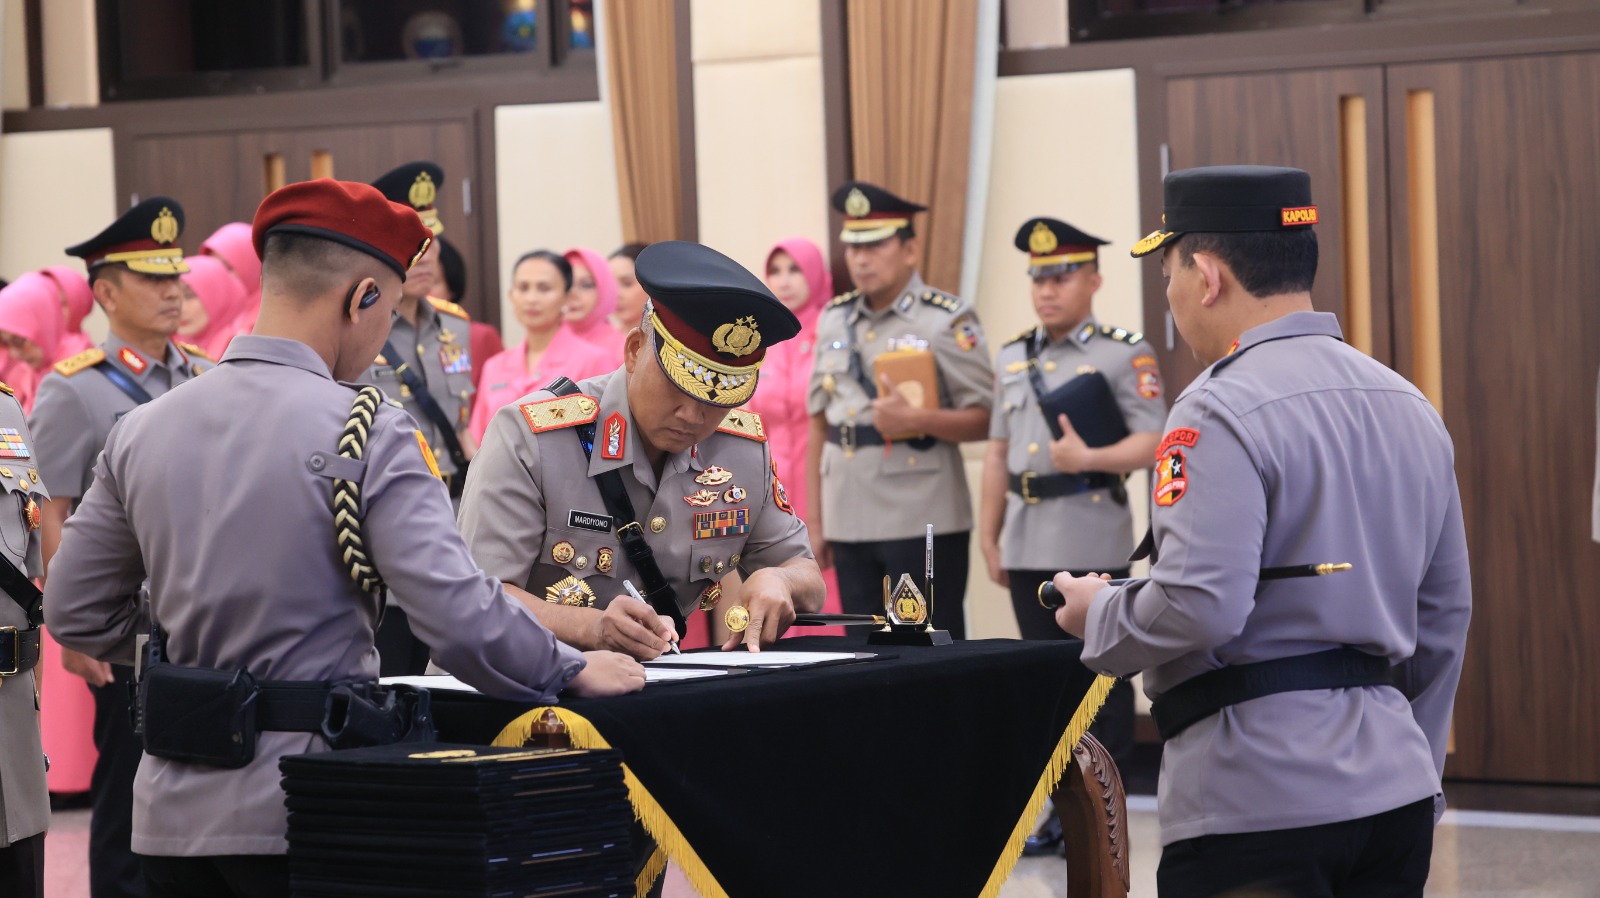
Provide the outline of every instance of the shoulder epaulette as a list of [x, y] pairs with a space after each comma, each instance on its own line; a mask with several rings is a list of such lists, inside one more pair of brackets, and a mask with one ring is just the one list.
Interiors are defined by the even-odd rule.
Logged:
[[1003, 346], [1027, 340], [1033, 338], [1037, 330], [1037, 326], [1032, 326], [1025, 329], [1003, 343]]
[[1106, 325], [1102, 325], [1099, 330], [1101, 335], [1131, 345], [1139, 343], [1145, 338], [1141, 332], [1131, 332], [1123, 328], [1119, 328]]
[[442, 313], [447, 314], [470, 321], [470, 315], [464, 308], [453, 302], [429, 296], [427, 300], [433, 308]]
[[175, 341], [180, 348], [188, 355], [195, 356], [205, 361], [215, 363], [216, 360], [198, 346], [191, 343], [180, 341]]
[[920, 300], [925, 304], [953, 313], [960, 307], [961, 301], [956, 297], [938, 290], [929, 289], [920, 294]]
[[57, 363], [52, 367], [56, 372], [66, 376], [72, 376], [104, 361], [106, 357], [104, 352], [99, 348], [90, 348]]
[[533, 433], [539, 433], [593, 422], [598, 414], [598, 401], [586, 395], [575, 393], [563, 396], [521, 404], [519, 408]]
[[0, 392], [3, 392], [5, 395], [14, 396], [15, 392], [13, 388], [2, 382], [0, 382]]
[[846, 293], [836, 296], [828, 303], [828, 307], [830, 308], [847, 304], [851, 302], [860, 296], [860, 291], [853, 290]]
[[760, 442], [767, 442], [763, 423], [759, 414], [741, 409], [736, 409], [729, 412], [718, 426], [718, 432], [727, 433], [739, 436]]

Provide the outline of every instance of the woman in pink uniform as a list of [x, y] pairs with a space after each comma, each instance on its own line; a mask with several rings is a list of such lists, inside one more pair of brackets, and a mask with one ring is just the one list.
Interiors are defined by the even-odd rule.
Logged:
[[23, 275], [0, 291], [0, 345], [4, 346], [12, 361], [7, 381], [25, 411], [30, 413], [39, 383], [55, 363], [64, 357], [61, 346], [65, 326], [60, 295], [54, 280], [41, 273], [31, 272]]
[[61, 303], [65, 326], [59, 345], [59, 354], [63, 359], [93, 347], [96, 343], [83, 329], [83, 321], [92, 312], [95, 303], [92, 290], [84, 276], [71, 267], [63, 266], [53, 266], [41, 270], [56, 286]]
[[223, 225], [200, 245], [200, 254], [220, 259], [245, 289], [245, 304], [236, 326], [235, 333], [249, 333], [253, 328], [260, 309], [260, 286], [261, 262], [254, 249], [251, 224], [242, 222]]
[[621, 364], [625, 333], [613, 327], [609, 317], [617, 305], [618, 286], [606, 257], [593, 250], [579, 247], [568, 250], [564, 257], [571, 264], [572, 280], [564, 313], [566, 323], [575, 335], [605, 351], [613, 368]]
[[177, 335], [178, 339], [196, 345], [213, 360], [219, 359], [233, 337], [238, 334], [241, 320], [248, 310], [247, 294], [243, 286], [219, 258], [203, 255], [187, 258], [189, 272], [180, 276], [185, 290], [185, 297]]
[[[765, 276], [768, 287], [801, 320], [802, 328], [798, 337], [769, 347], [750, 407], [762, 416], [775, 469], [797, 514], [806, 519], [809, 507], [805, 474], [810, 421], [806, 406], [807, 392], [813, 364], [817, 316], [832, 296], [832, 278], [821, 250], [810, 239], [791, 237], [779, 241], [768, 253]], [[823, 571], [828, 590], [824, 610], [833, 613], [841, 610], [834, 570]], [[788, 635], [842, 635], [842, 628], [795, 628]]]
[[483, 373], [468, 426], [475, 439], [481, 440], [494, 413], [561, 376], [577, 381], [614, 370], [620, 363], [620, 353], [614, 358], [604, 350], [577, 337], [563, 321], [563, 308], [571, 289], [573, 269], [566, 258], [544, 249], [524, 254], [514, 266], [511, 287], [508, 295], [514, 316], [527, 332], [524, 341], [489, 358], [482, 366]]

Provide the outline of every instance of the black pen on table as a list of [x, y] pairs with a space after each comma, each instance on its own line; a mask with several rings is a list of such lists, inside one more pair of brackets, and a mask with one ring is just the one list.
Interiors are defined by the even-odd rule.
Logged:
[[[1322, 563], [1262, 568], [1258, 574], [1258, 580], [1271, 580], [1321, 576], [1351, 570], [1354, 566], [1349, 563]], [[1047, 609], [1054, 610], [1062, 607], [1062, 600], [1052, 581], [1047, 580], [1040, 585], [1037, 592], [1039, 603]], [[1145, 581], [1147, 577], [1139, 578], [1122, 578], [1105, 581], [1105, 585], [1116, 586]]]
[[[645, 604], [653, 609], [638, 591], [629, 579], [624, 579], [623, 584], [628, 594], [633, 598]], [[673, 637], [669, 642], [669, 647], [668, 651], [673, 654], [681, 654], [677, 642], [677, 635], [675, 632]]]

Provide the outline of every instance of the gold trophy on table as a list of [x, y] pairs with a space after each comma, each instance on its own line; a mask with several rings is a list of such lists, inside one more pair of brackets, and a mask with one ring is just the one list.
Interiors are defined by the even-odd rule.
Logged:
[[883, 645], [949, 645], [953, 641], [948, 631], [934, 629], [931, 622], [931, 606], [934, 590], [934, 539], [933, 526], [929, 524], [926, 531], [924, 581], [927, 591], [926, 596], [919, 590], [909, 573], [903, 573], [891, 593], [889, 577], [884, 577], [885, 626], [868, 634], [868, 644]]

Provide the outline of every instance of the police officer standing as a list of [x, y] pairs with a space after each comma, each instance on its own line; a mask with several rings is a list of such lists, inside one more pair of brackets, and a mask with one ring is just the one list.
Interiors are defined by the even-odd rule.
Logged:
[[0, 706], [0, 895], [44, 898], [44, 842], [51, 811], [46, 782], [47, 763], [41, 745], [37, 676], [34, 669], [39, 662], [43, 599], [30, 579], [43, 571], [40, 550], [41, 502], [49, 499], [38, 475], [36, 448], [12, 388], [0, 383], [0, 485], [10, 497], [9, 510], [0, 516], [0, 534], [5, 540], [0, 565], [0, 636], [0, 686]]
[[[808, 409], [812, 418], [807, 477], [810, 496], [822, 496], [812, 540], [820, 563], [837, 565], [842, 608], [851, 613], [883, 613], [882, 580], [923, 570], [925, 527], [933, 524], [939, 569], [939, 593], [932, 605], [933, 624], [962, 639], [972, 511], [959, 443], [984, 439], [989, 429], [994, 378], [981, 326], [969, 302], [926, 285], [917, 271], [921, 248], [911, 221], [924, 208], [866, 182], [849, 182], [833, 193], [832, 205], [846, 217], [840, 237], [855, 290], [835, 298], [818, 317], [816, 359], [808, 391]], [[877, 370], [878, 357], [890, 353], [932, 355], [935, 384], [896, 382]], [[920, 403], [908, 401], [907, 394], [921, 392]]]
[[[389, 741], [418, 721], [384, 707], [373, 687], [379, 666], [373, 640], [384, 584], [443, 664], [485, 693], [516, 701], [549, 702], [565, 687], [587, 696], [641, 689], [644, 671], [631, 659], [612, 653], [582, 654], [562, 644], [475, 565], [461, 540], [429, 446], [406, 414], [345, 382], [365, 369], [387, 335], [406, 269], [432, 238], [410, 208], [390, 203], [369, 186], [322, 179], [283, 187], [265, 200], [255, 215], [253, 242], [263, 261], [263, 310], [253, 333], [235, 338], [217, 371], [168, 399], [127, 414], [113, 430], [81, 506], [68, 524], [47, 590], [48, 624], [61, 643], [101, 658], [129, 661], [146, 619], [129, 593], [149, 577], [148, 619], [163, 633], [164, 659], [149, 659], [141, 680], [146, 752], [136, 785], [134, 840], [153, 896], [283, 896], [289, 888], [279, 757], [328, 748], [326, 737], [375, 713], [394, 734], [363, 733], [367, 741]], [[181, 511], [206, 509], [204, 527]]]
[[[1428, 873], [1451, 715], [1470, 615], [1470, 572], [1450, 435], [1428, 399], [1397, 374], [1343, 342], [1335, 316], [1313, 310], [1310, 292], [1318, 260], [1310, 177], [1299, 169], [1233, 166], [1175, 171], [1164, 180], [1164, 226], [1134, 246], [1135, 257], [1160, 252], [1172, 318], [1200, 361], [1209, 365], [1176, 399], [1158, 450], [1152, 512], [1155, 558], [1149, 579], [1113, 588], [1092, 577], [1056, 576], [1062, 628], [1085, 637], [1083, 663], [1111, 676], [1142, 671], [1165, 744], [1159, 809], [1164, 849], [1157, 878], [1162, 897], [1219, 895], [1257, 888], [1299, 895], [1421, 895]], [[1303, 576], [1325, 562], [1353, 567], [1329, 576]]]
[[[42, 536], [43, 560], [49, 574], [64, 524], [93, 481], [93, 467], [115, 422], [126, 413], [162, 395], [212, 366], [196, 347], [173, 343], [182, 305], [178, 276], [188, 270], [178, 243], [184, 224], [183, 207], [171, 198], [157, 196], [136, 205], [94, 237], [65, 251], [84, 260], [93, 294], [109, 320], [109, 336], [101, 345], [58, 362], [40, 384], [31, 419], [42, 477], [51, 497], [43, 505]], [[94, 737], [98, 755], [91, 781], [90, 879], [93, 898], [144, 895], [142, 879], [130, 846], [133, 781], [141, 749], [130, 725], [128, 691], [133, 669], [125, 664], [108, 664], [85, 657], [63, 644], [63, 667], [89, 681], [95, 704]], [[198, 515], [194, 508], [174, 506], [172, 514]]]
[[[740, 611], [749, 625], [725, 645], [770, 646], [800, 611], [819, 611], [824, 589], [803, 522], [796, 515], [776, 474], [760, 417], [740, 408], [753, 395], [766, 349], [799, 333], [799, 322], [762, 282], [729, 258], [697, 243], [670, 241], [651, 245], [637, 257], [637, 278], [649, 297], [643, 322], [626, 335], [624, 367], [606, 375], [533, 393], [499, 410], [489, 423], [462, 502], [460, 525], [475, 558], [510, 589], [526, 590], [537, 614], [564, 642], [581, 647], [615, 649], [646, 660], [661, 654], [695, 608], [726, 616], [720, 581], [736, 569], [744, 574]], [[623, 581], [634, 584], [646, 602], [631, 599]]]
[[[997, 353], [998, 384], [984, 468], [979, 527], [981, 544], [991, 580], [1009, 588], [1020, 633], [1023, 639], [1066, 639], [1051, 613], [1038, 602], [1037, 587], [1063, 569], [1085, 575], [1092, 570], [1126, 577], [1133, 546], [1132, 516], [1123, 482], [1127, 473], [1150, 466], [1166, 414], [1155, 355], [1139, 333], [1097, 322], [1092, 313], [1093, 298], [1102, 284], [1097, 250], [1107, 242], [1053, 218], [1031, 218], [1020, 227], [1014, 243], [1027, 255], [1033, 305], [1040, 322], [1004, 344]], [[1096, 719], [1093, 733], [1120, 764], [1126, 763], [1133, 747], [1135, 707], [1131, 683], [1120, 680]], [[1063, 843], [1058, 816], [1052, 814], [1023, 850], [1033, 855], [1059, 849]], [[1069, 410], [1087, 431], [1081, 434], [1068, 415]]]

